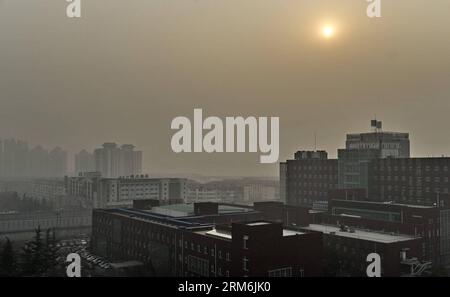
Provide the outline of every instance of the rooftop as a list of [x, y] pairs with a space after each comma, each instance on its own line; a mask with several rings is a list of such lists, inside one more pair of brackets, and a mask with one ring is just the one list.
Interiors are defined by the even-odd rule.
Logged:
[[406, 204], [398, 203], [392, 201], [386, 202], [371, 201], [357, 200], [352, 200], [336, 199], [332, 199], [335, 201], [341, 201], [353, 203], [371, 204], [374, 205], [390, 205], [404, 207], [415, 208], [426, 209], [437, 208], [437, 206], [427, 205]]
[[269, 222], [265, 222], [261, 221], [262, 222], [254, 222], [246, 224], [249, 226], [258, 226], [271, 224]]
[[[194, 204], [174, 204], [157, 207], [154, 207], [150, 210], [143, 210], [131, 208], [106, 208], [101, 210], [123, 216], [130, 217], [136, 219], [175, 227], [190, 228], [196, 228], [208, 226], [211, 226], [211, 223], [205, 223], [195, 222], [197, 217], [194, 213]], [[247, 208], [243, 208], [235, 206], [223, 205], [219, 205], [219, 215], [236, 214], [247, 212], [253, 212], [254, 210]]]
[[[197, 234], [206, 235], [216, 237], [227, 240], [232, 240], [232, 233], [229, 231], [223, 230], [213, 229], [211, 230], [204, 230], [196, 231]], [[283, 229], [283, 237], [285, 237], [299, 235], [305, 234], [305, 232], [301, 232], [293, 230], [285, 229]], [[260, 223], [260, 225], [271, 224], [268, 222], [258, 222], [254, 223], [251, 223], [246, 225], [254, 226]]]
[[397, 234], [383, 233], [379, 232], [362, 230], [358, 229], [351, 229], [355, 232], [343, 231], [337, 226], [327, 225], [311, 224], [307, 227], [302, 227], [303, 230], [321, 232], [325, 234], [332, 234], [332, 235], [369, 241], [383, 243], [392, 243], [405, 241], [417, 239], [417, 238], [407, 235]]
[[[162, 206], [154, 207], [149, 212], [170, 216], [175, 217], [184, 217], [191, 216], [195, 215], [194, 210], [194, 204], [173, 204], [171, 205], [166, 205]], [[224, 205], [220, 205], [218, 210], [219, 214], [229, 214], [234, 213], [249, 212], [253, 211], [252, 209], [236, 206]]]
[[134, 260], [130, 261], [115, 263], [110, 263], [111, 267], [116, 269], [127, 268], [132, 267], [143, 266], [143, 263], [139, 261], [135, 261]]

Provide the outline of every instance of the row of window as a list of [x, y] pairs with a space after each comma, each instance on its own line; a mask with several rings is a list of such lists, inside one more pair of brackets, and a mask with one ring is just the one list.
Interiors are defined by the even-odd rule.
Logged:
[[[187, 249], [190, 247], [191, 251], [197, 251], [198, 253], [202, 253], [202, 252], [206, 255], [210, 255], [211, 257], [215, 257], [215, 249], [213, 248], [208, 248], [208, 246], [202, 246], [199, 244], [196, 245], [194, 242], [190, 242], [186, 241], [185, 242], [184, 248]], [[222, 250], [218, 250], [217, 252], [217, 256], [220, 260], [221, 259], [225, 258], [226, 261], [231, 261], [231, 257], [229, 252], [223, 252]], [[179, 242], [179, 247], [183, 247], [180, 239]]]
[[417, 176], [414, 177], [410, 176], [409, 177], [405, 176], [389, 176], [391, 175], [386, 176], [380, 175], [382, 176], [375, 175], [373, 176], [374, 180], [387, 181], [404, 181], [404, 182], [408, 181], [411, 183], [415, 182], [420, 183], [424, 181], [426, 182], [445, 183], [449, 183], [449, 177], [435, 177], [427, 176], [423, 177]]
[[[374, 168], [375, 170], [384, 171], [399, 171], [399, 170], [403, 171], [407, 171], [407, 169], [410, 171], [422, 171], [423, 167], [419, 166], [413, 167], [415, 166], [407, 166], [409, 167], [404, 166], [398, 167], [400, 166], [380, 166]], [[448, 172], [449, 170], [448, 165], [443, 165], [445, 166], [433, 166], [433, 171], [436, 172], [442, 171], [444, 172]], [[432, 171], [432, 166], [425, 166], [425, 171], [428, 172]]]

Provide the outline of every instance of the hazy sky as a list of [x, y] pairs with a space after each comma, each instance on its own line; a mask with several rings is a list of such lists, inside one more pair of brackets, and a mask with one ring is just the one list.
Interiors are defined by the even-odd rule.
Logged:
[[[15, 137], [48, 147], [59, 145], [74, 153], [84, 148], [91, 150], [106, 141], [135, 144], [144, 151], [145, 167], [149, 173], [186, 172], [216, 175], [277, 175], [278, 165], [259, 165], [259, 154], [173, 154], [170, 147], [170, 123], [174, 117], [184, 115], [192, 118], [194, 108], [203, 108], [206, 115], [227, 116], [280, 116], [280, 160], [284, 160], [300, 149], [313, 149], [315, 131], [319, 148], [327, 150], [333, 158], [337, 148], [344, 145], [345, 133], [366, 131], [374, 114], [384, 122], [384, 129], [410, 132], [413, 156], [450, 154], [450, 17], [450, 0], [383, 0], [383, 18], [370, 20], [366, 15], [367, 2], [363, 0], [119, 0], [82, 0], [83, 18], [78, 20], [65, 18], [65, 0], [0, 0], [0, 138]], [[321, 39], [318, 33], [325, 21], [335, 24], [337, 34], [330, 40]]]

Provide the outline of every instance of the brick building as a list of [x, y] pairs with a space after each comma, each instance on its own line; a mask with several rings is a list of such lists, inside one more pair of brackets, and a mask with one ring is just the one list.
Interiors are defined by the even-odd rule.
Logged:
[[[330, 193], [329, 209], [327, 213], [323, 213], [318, 221], [328, 224], [338, 225], [343, 224], [357, 228], [368, 229], [383, 232], [388, 232], [396, 234], [405, 234], [423, 238], [421, 258], [428, 261], [432, 261], [435, 264], [441, 264], [448, 265], [450, 258], [450, 209], [445, 206], [430, 206], [405, 204], [390, 202], [375, 202], [359, 200], [355, 193], [360, 193], [365, 196], [364, 191], [352, 190], [338, 190]], [[345, 195], [341, 192], [346, 191], [353, 192]], [[341, 197], [348, 196], [347, 200]]]
[[[92, 252], [112, 260], [136, 260], [144, 262], [155, 275], [164, 276], [207, 276], [211, 277], [230, 276], [320, 276], [322, 269], [322, 240], [321, 235], [283, 229], [282, 223], [274, 223], [263, 220], [264, 213], [248, 208], [210, 203], [206, 205], [175, 205], [155, 207], [150, 210], [126, 209], [98, 209], [93, 211]], [[272, 245], [275, 240], [278, 245]]]
[[[386, 277], [396, 277], [414, 274], [414, 270], [410, 268], [414, 265], [420, 266], [421, 245], [422, 239], [407, 235], [377, 232], [347, 227], [343, 225], [339, 226], [320, 224], [312, 224], [307, 227], [300, 228], [304, 231], [322, 234], [325, 256], [325, 273], [329, 276], [367, 276], [366, 271], [368, 265], [367, 256], [372, 253], [376, 253], [380, 255], [381, 259], [381, 276]], [[428, 262], [425, 267], [430, 267]], [[403, 255], [407, 252], [407, 256]]]
[[371, 164], [369, 172], [369, 182], [368, 195], [370, 200], [377, 201], [394, 201], [400, 203], [408, 203], [430, 205], [448, 203], [449, 198], [450, 178], [450, 158], [443, 158], [422, 158], [382, 159], [374, 160]]
[[287, 188], [284, 190], [286, 197], [286, 203], [290, 205], [297, 205], [312, 206], [315, 201], [322, 201], [327, 200], [328, 191], [337, 188], [338, 180], [338, 164], [336, 159], [328, 159], [326, 152], [297, 152], [295, 160], [286, 160], [284, 173], [287, 175], [279, 178], [283, 181], [283, 185]]

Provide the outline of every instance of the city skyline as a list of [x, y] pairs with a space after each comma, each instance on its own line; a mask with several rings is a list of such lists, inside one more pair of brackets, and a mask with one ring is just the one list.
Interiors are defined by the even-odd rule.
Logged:
[[35, 145], [31, 145], [26, 141], [20, 139], [10, 138], [4, 139], [0, 138], [0, 177], [8, 178], [25, 177], [39, 177], [60, 178], [66, 175], [72, 175], [76, 176], [81, 173], [98, 171], [105, 177], [112, 177], [136, 175], [142, 173], [142, 151], [135, 150], [135, 146], [131, 144], [123, 144], [119, 146], [115, 143], [109, 142], [97, 147], [90, 152], [84, 149], [70, 156], [67, 151], [58, 146], [52, 149], [48, 149], [39, 144]]
[[[174, 154], [170, 147], [170, 123], [176, 116], [191, 115], [193, 108], [203, 108], [206, 116], [280, 116], [280, 160], [284, 160], [299, 148], [313, 148], [316, 134], [318, 147], [328, 151], [334, 156], [336, 148], [343, 145], [341, 136], [350, 131], [366, 131], [368, 120], [377, 115], [390, 130], [411, 132], [412, 156], [440, 155], [450, 153], [450, 139], [445, 137], [449, 123], [446, 112], [450, 106], [448, 82], [450, 42], [447, 37], [449, 2], [440, 1], [432, 5], [417, 0], [384, 2], [382, 18], [371, 19], [364, 13], [368, 3], [358, 0], [344, 1], [254, 1], [178, 1], [171, 3], [160, 0], [135, 3], [99, 0], [83, 3], [84, 17], [74, 22], [65, 16], [66, 3], [50, 2], [2, 1], [0, 13], [0, 33], [4, 40], [1, 46], [0, 67], [8, 70], [0, 74], [1, 101], [0, 118], [0, 135], [25, 139], [31, 142], [63, 147], [72, 153], [109, 141], [134, 144], [146, 153], [144, 171], [173, 173], [181, 171], [214, 175], [277, 175], [277, 165], [263, 165], [256, 163], [254, 154]], [[325, 40], [319, 33], [327, 19], [335, 25], [335, 36]]]

